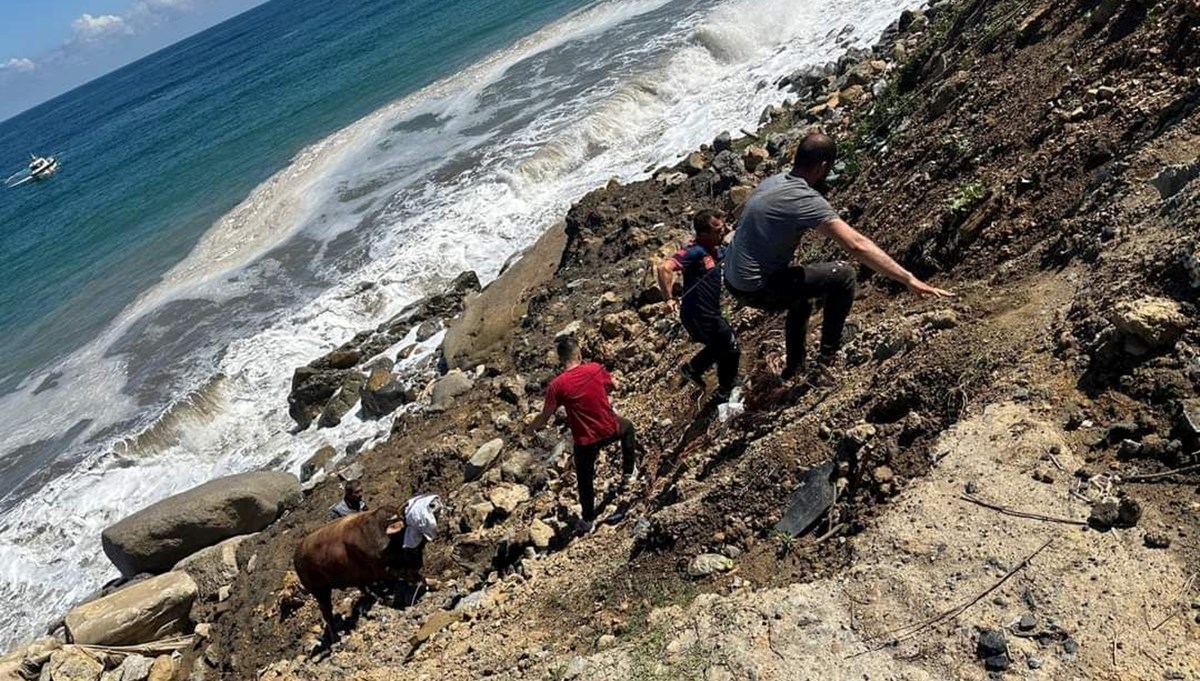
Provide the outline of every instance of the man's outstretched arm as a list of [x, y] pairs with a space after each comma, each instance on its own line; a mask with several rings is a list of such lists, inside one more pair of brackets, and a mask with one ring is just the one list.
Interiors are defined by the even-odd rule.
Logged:
[[660, 261], [655, 268], [659, 287], [665, 302], [673, 308], [678, 304], [673, 297], [673, 289], [676, 276], [676, 272], [679, 268], [679, 264], [675, 258], [671, 256]]
[[928, 285], [899, 264], [870, 239], [839, 218], [835, 218], [822, 223], [816, 230], [835, 241], [858, 262], [885, 276], [905, 285], [911, 292], [921, 295], [931, 295], [937, 297], [954, 296], [951, 292]]
[[542, 410], [533, 421], [526, 425], [525, 432], [528, 435], [532, 435], [539, 431], [547, 425], [552, 417], [556, 408], [551, 402], [547, 401]]

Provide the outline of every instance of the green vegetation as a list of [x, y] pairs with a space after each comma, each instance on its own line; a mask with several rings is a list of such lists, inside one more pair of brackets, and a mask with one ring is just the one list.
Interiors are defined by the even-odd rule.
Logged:
[[790, 553], [796, 545], [796, 539], [792, 534], [774, 529], [771, 534], [772, 539], [776, 545], [776, 551], [778, 556], [782, 557]]
[[976, 180], [966, 183], [960, 186], [953, 198], [948, 203], [948, 207], [951, 212], [957, 215], [963, 215], [970, 212], [986, 194], [986, 187], [982, 180]]

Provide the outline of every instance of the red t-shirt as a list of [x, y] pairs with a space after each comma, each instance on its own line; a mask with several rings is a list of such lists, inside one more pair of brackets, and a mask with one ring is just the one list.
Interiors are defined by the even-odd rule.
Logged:
[[562, 405], [565, 409], [575, 445], [590, 445], [612, 436], [619, 430], [619, 423], [608, 399], [607, 390], [613, 386], [612, 376], [599, 363], [585, 363], [564, 371], [551, 382], [546, 392], [546, 408], [551, 411]]

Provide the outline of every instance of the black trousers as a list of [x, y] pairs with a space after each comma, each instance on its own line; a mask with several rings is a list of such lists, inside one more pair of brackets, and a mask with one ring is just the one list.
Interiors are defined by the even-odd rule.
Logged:
[[697, 375], [701, 375], [716, 363], [719, 389], [725, 392], [732, 391], [737, 376], [740, 360], [740, 350], [736, 337], [727, 321], [719, 315], [698, 315], [683, 317], [683, 325], [692, 339], [705, 346], [688, 363], [690, 370]]
[[835, 262], [814, 264], [786, 268], [771, 275], [763, 288], [752, 292], [741, 292], [725, 283], [733, 296], [748, 306], [769, 311], [788, 311], [786, 330], [787, 371], [794, 371], [805, 364], [805, 343], [809, 320], [812, 313], [812, 300], [818, 298], [824, 300], [824, 314], [820, 348], [821, 354], [833, 354], [840, 348], [844, 325], [853, 304], [856, 291], [856, 273], [853, 266]]
[[611, 436], [593, 444], [575, 446], [573, 455], [583, 519], [589, 521], [595, 520], [595, 489], [594, 485], [596, 462], [599, 454], [603, 448], [619, 440], [621, 444], [622, 454], [622, 473], [628, 475], [634, 472], [636, 461], [636, 430], [629, 420], [618, 416], [618, 431]]

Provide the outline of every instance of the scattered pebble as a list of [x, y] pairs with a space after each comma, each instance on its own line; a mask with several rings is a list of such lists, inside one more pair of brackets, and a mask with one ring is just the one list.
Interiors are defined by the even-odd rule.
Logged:
[[1044, 663], [1042, 659], [1038, 657], [1028, 657], [1027, 660], [1027, 666], [1031, 669], [1038, 669], [1042, 667]]
[[1031, 631], [1037, 627], [1037, 619], [1035, 615], [1028, 613], [1022, 615], [1017, 625], [1018, 630], [1025, 632]]
[[1149, 532], [1144, 535], [1144, 544], [1147, 548], [1154, 549], [1165, 549], [1170, 547], [1171, 543], [1171, 539], [1159, 533]]

